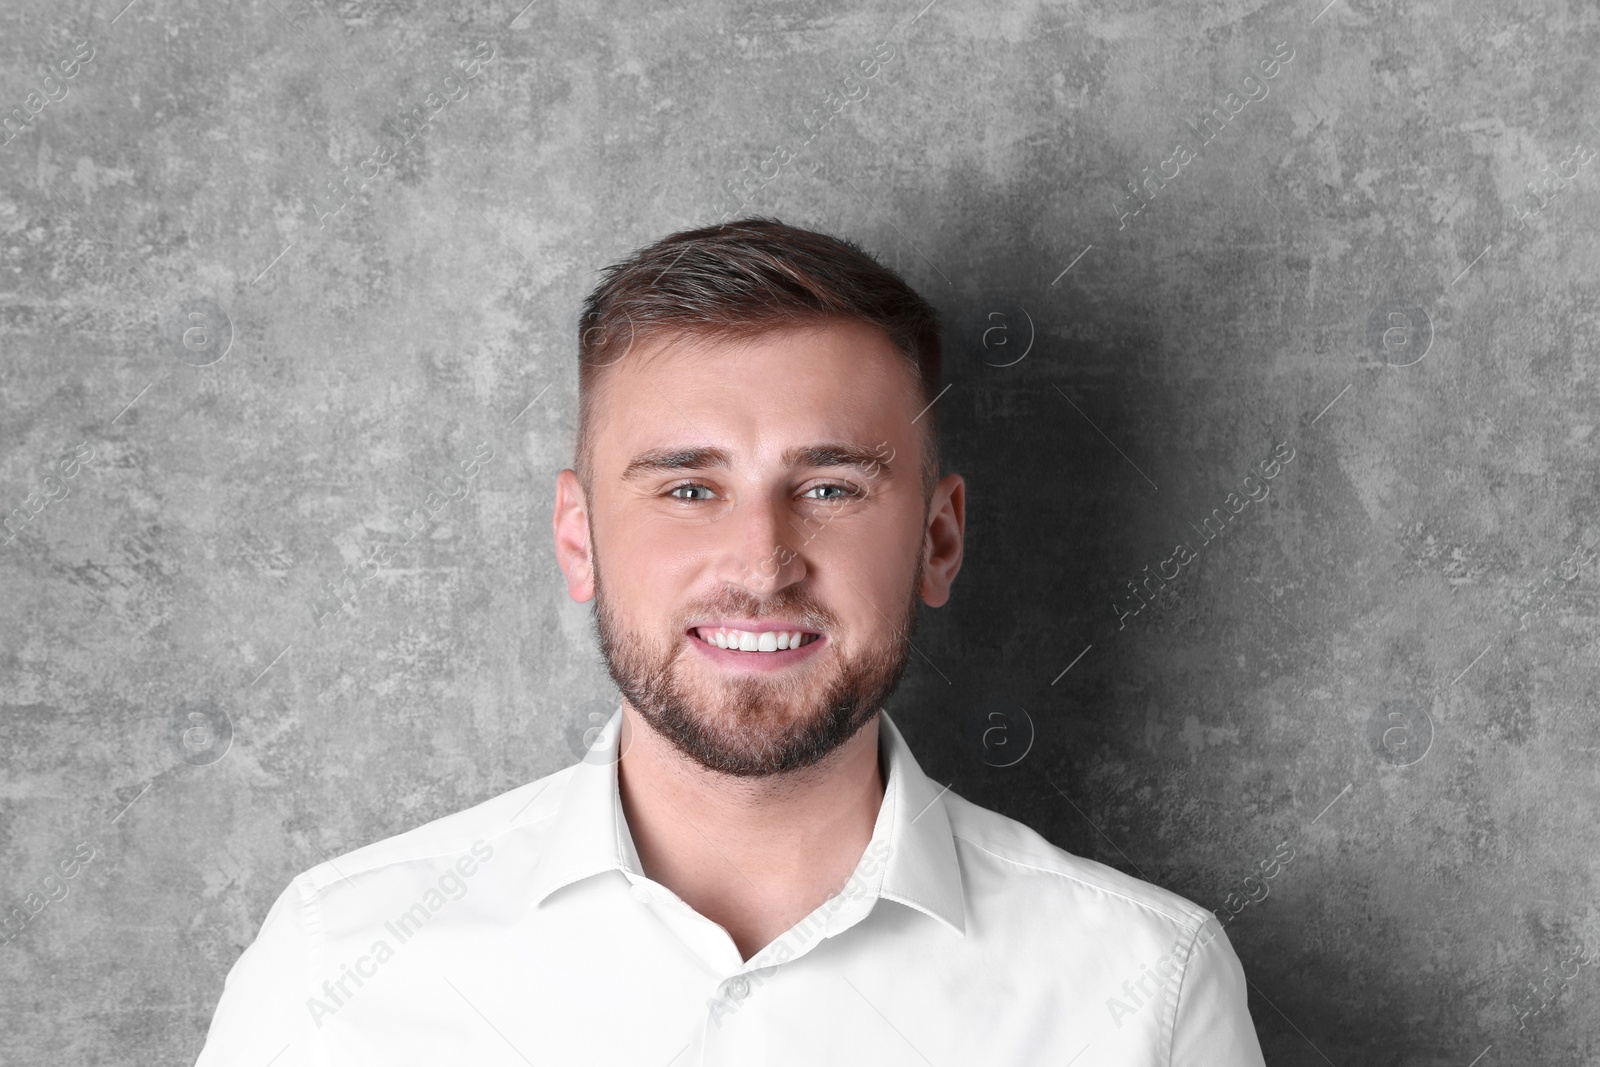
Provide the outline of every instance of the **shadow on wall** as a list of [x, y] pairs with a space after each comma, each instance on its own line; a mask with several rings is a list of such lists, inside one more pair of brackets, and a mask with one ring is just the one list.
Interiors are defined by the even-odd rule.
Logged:
[[[1283, 650], [1298, 640], [1250, 585], [1262, 559], [1280, 562], [1300, 548], [1298, 521], [1320, 472], [1313, 419], [1298, 391], [1276, 387], [1253, 367], [1265, 357], [1203, 340], [1240, 332], [1237, 323], [1194, 321], [1196, 304], [1239, 314], [1229, 293], [1276, 285], [1272, 258], [1191, 260], [1180, 268], [1125, 253], [1105, 254], [1076, 279], [1052, 255], [974, 240], [960, 252], [982, 284], [955, 295], [915, 274], [919, 288], [937, 302], [946, 330], [942, 427], [945, 468], [967, 478], [967, 555], [950, 604], [920, 613], [912, 670], [893, 703], [927, 771], [967, 798], [1015, 817], [1066, 849], [1167, 887], [1218, 913], [1252, 983], [1251, 1008], [1269, 1063], [1400, 1062], [1416, 1038], [1384, 1005], [1459, 1003], [1452, 981], [1434, 973], [1426, 985], [1381, 977], [1415, 972], [1425, 962], [1408, 954], [1405, 914], [1385, 915], [1387, 889], [1374, 884], [1358, 925], [1322, 877], [1342, 846], [1332, 827], [1349, 795], [1343, 724], [1285, 734], [1275, 728], [1279, 692], [1321, 684], [1321, 664], [1289, 661]], [[1377, 769], [1399, 773], [1426, 753], [1432, 726], [1425, 708], [1385, 703], [1371, 751]], [[1417, 664], [1388, 662], [1381, 675], [1402, 680]]]

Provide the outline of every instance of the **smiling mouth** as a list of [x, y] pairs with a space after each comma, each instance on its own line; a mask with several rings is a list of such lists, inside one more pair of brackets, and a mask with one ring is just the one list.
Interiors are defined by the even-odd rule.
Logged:
[[758, 653], [770, 653], [800, 648], [820, 640], [821, 634], [800, 630], [755, 632], [723, 627], [696, 627], [689, 630], [692, 635], [710, 645], [727, 650]]

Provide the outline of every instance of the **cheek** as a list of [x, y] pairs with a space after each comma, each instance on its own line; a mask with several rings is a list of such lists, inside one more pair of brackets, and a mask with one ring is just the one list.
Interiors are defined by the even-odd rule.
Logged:
[[891, 522], [863, 516], [858, 523], [841, 518], [816, 540], [824, 548], [812, 558], [809, 579], [826, 606], [841, 615], [841, 622], [860, 635], [881, 634], [880, 641], [890, 637], [892, 628], [905, 625], [905, 615], [920, 598], [918, 588], [913, 585], [917, 565], [923, 556], [924, 536], [920, 524]]
[[701, 599], [718, 587], [717, 577], [729, 571], [730, 560], [724, 557], [717, 535], [710, 526], [648, 519], [641, 516], [595, 532], [595, 551], [602, 593], [613, 612], [642, 630], [672, 625], [693, 599]]

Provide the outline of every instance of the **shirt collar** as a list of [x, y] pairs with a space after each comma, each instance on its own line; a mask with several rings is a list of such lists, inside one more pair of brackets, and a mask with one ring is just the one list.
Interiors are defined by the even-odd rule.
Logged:
[[888, 769], [884, 800], [873, 834], [874, 841], [887, 835], [890, 851], [880, 895], [928, 914], [961, 935], [965, 934], [963, 886], [954, 840], [943, 798], [949, 787], [939, 787], [922, 770], [903, 737], [886, 712], [880, 710], [880, 749]]
[[[964, 937], [964, 899], [958, 858], [943, 798], [948, 787], [940, 787], [924, 774], [897, 727], [885, 711], [879, 711], [879, 755], [886, 772], [885, 792], [869, 846], [887, 839], [890, 850], [880, 878], [871, 879], [879, 895], [929, 915]], [[543, 849], [533, 888], [532, 905], [536, 906], [556, 890], [610, 870], [618, 870], [635, 877], [645, 876], [621, 807], [616, 757], [622, 711], [620, 705], [582, 761], [571, 767], [564, 794], [558, 801], [553, 829]]]

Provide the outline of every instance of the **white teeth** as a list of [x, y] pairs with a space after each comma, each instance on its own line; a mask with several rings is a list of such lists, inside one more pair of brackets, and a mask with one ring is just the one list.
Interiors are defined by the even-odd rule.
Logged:
[[798, 648], [815, 640], [815, 635], [808, 640], [804, 631], [769, 631], [758, 633], [728, 629], [706, 630], [697, 630], [702, 639], [720, 648], [750, 652], [771, 652]]

